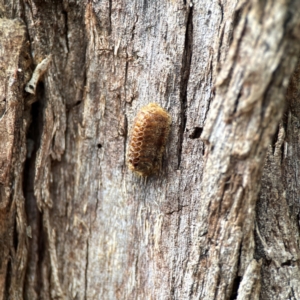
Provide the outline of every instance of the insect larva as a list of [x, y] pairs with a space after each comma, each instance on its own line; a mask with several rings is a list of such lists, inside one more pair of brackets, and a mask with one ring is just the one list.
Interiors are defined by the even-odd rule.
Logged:
[[142, 176], [147, 176], [155, 173], [160, 169], [162, 156], [164, 151], [168, 136], [171, 123], [171, 117], [165, 110], [155, 103], [150, 103], [139, 111], [136, 117], [132, 128], [129, 147], [127, 155], [127, 162], [130, 170], [131, 170]]

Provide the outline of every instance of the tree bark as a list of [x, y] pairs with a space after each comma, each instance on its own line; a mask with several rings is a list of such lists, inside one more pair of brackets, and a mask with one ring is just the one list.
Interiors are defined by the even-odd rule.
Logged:
[[[147, 1], [115, 1], [107, 0], [79, 2], [71, 1], [0, 1], [0, 220], [0, 299], [275, 299], [300, 299], [299, 240], [299, 190], [300, 66], [300, 1], [294, 0]], [[170, 135], [159, 174], [145, 178], [134, 175], [126, 166], [126, 155], [133, 120], [139, 109], [151, 102], [159, 103], [172, 117]]]

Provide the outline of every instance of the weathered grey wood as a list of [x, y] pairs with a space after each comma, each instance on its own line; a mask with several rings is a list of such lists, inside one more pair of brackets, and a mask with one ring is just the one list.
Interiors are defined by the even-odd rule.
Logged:
[[287, 107], [276, 137], [273, 142], [273, 146], [269, 147], [262, 180], [262, 188], [257, 207], [257, 226], [256, 230], [257, 254], [257, 258], [265, 257], [262, 269], [262, 290], [261, 297], [268, 299], [276, 298], [283, 299], [300, 299], [300, 293], [299, 246], [299, 183], [299, 177], [298, 173], [299, 167], [299, 103], [299, 94], [300, 90], [299, 86], [300, 64], [298, 64], [297, 68], [291, 80], [286, 98], [287, 102]]
[[[261, 167], [264, 161], [266, 150], [277, 127], [284, 108], [284, 92], [289, 80], [284, 81], [284, 73], [288, 76], [295, 66], [298, 57], [299, 45], [292, 42], [298, 34], [294, 30], [294, 25], [298, 28], [297, 14], [288, 21], [292, 23], [289, 34], [285, 25], [290, 8], [288, 3], [280, 2], [273, 5], [267, 2], [264, 7], [259, 3], [254, 1], [251, 5], [246, 5], [241, 13], [239, 24], [235, 30], [235, 35], [226, 60], [216, 80], [216, 94], [211, 106], [202, 137], [206, 141], [207, 157], [203, 173], [200, 203], [202, 208], [199, 214], [193, 241], [193, 249], [190, 264], [190, 269], [194, 269], [198, 276], [196, 284], [189, 278], [193, 292], [202, 299], [228, 299], [231, 295], [235, 276], [242, 276], [254, 257], [255, 244], [254, 237], [255, 204], [260, 185]], [[206, 254], [199, 262], [199, 247], [201, 252]], [[263, 13], [267, 17], [261, 18]], [[283, 14], [278, 14], [279, 9]]]
[[[0, 70], [5, 70], [3, 78], [18, 66], [18, 57], [22, 57], [28, 38], [34, 68], [47, 58], [52, 58], [35, 90], [35, 97], [25, 92], [25, 85], [30, 79], [29, 72], [22, 78], [16, 78], [20, 83], [16, 98], [19, 102], [14, 110], [23, 126], [18, 128], [15, 118], [9, 117], [14, 135], [3, 129], [6, 125], [0, 120], [0, 162], [1, 191], [13, 183], [17, 188], [1, 194], [3, 206], [3, 244], [0, 248], [6, 259], [1, 264], [0, 286], [3, 298], [48, 299], [275, 299], [299, 298], [298, 175], [299, 70], [295, 73], [286, 93], [290, 78], [298, 62], [300, 42], [300, 2], [296, 0], [208, 1], [142, 1], [102, 0], [93, 2], [57, 1], [0, 1], [0, 23], [13, 24], [10, 28], [21, 28], [22, 38], [6, 50], [11, 67], [0, 59]], [[126, 167], [126, 153], [132, 122], [138, 110], [150, 102], [157, 102], [172, 115], [172, 125], [169, 141], [160, 174], [146, 179], [135, 176]], [[30, 128], [25, 108], [31, 106], [31, 120]], [[8, 258], [15, 249], [17, 254], [10, 257], [12, 273], [9, 268]], [[1, 94], [8, 95], [9, 91], [0, 85]], [[23, 194], [26, 200], [27, 222], [25, 216]], [[289, 108], [283, 116], [286, 98]], [[16, 230], [15, 244], [11, 233]], [[27, 159], [24, 167], [25, 149], [27, 149]]]

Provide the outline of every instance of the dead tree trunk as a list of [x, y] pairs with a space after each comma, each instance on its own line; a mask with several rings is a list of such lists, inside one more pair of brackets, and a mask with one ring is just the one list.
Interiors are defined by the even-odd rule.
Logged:
[[[298, 61], [300, 46], [300, 2], [296, 0], [236, 1], [232, 0], [120, 1], [103, 0], [95, 1], [0, 1], [0, 232], [0, 299], [264, 299], [300, 299], [299, 240], [300, 188], [299, 174], [300, 154], [299, 140], [300, 126], [300, 65]], [[132, 122], [138, 110], [150, 102], [158, 103], [172, 115], [171, 132], [159, 175], [142, 178], [130, 172], [126, 166], [126, 154]]]

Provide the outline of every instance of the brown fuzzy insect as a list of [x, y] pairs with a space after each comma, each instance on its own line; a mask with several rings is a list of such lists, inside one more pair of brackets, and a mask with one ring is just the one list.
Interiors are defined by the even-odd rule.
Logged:
[[171, 123], [171, 117], [165, 110], [155, 103], [150, 103], [139, 111], [136, 117], [132, 128], [130, 142], [127, 157], [127, 162], [130, 170], [131, 170], [142, 176], [147, 176], [156, 173], [160, 170], [162, 156], [164, 151], [168, 136]]

